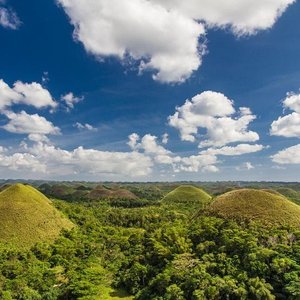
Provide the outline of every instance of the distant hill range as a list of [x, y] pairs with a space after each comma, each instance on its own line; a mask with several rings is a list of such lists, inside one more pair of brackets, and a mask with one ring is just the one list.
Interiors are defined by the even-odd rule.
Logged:
[[56, 184], [52, 185], [46, 183], [39, 186], [39, 190], [49, 196], [60, 199], [71, 200], [95, 200], [108, 199], [106, 198], [113, 199], [126, 199], [130, 200], [139, 198], [135, 194], [128, 190], [124, 188], [119, 187], [118, 185], [107, 187], [103, 185], [98, 185], [92, 188], [81, 184], [75, 185], [60, 184]]

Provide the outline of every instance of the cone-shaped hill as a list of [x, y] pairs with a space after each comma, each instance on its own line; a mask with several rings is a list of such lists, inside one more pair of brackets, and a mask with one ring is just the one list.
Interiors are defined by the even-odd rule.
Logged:
[[112, 189], [105, 188], [104, 186], [100, 185], [97, 186], [97, 187], [90, 192], [88, 193], [87, 198], [92, 199], [90, 200], [95, 200], [107, 198], [114, 199], [126, 199], [133, 200], [138, 198], [136, 195], [129, 191], [125, 189], [120, 188]]
[[210, 207], [211, 211], [226, 218], [231, 218], [237, 220], [255, 220], [267, 224], [282, 224], [300, 226], [300, 206], [299, 206], [292, 202], [282, 195], [275, 194], [268, 191], [249, 189], [242, 189], [229, 192], [219, 196], [214, 200]]
[[199, 206], [199, 208], [203, 207], [210, 203], [212, 198], [211, 196], [201, 189], [193, 186], [187, 185], [182, 185], [170, 192], [162, 199], [162, 203], [170, 205], [178, 204], [195, 205]]
[[0, 241], [14, 244], [17, 246], [28, 247], [37, 242], [50, 242], [57, 238], [60, 232], [63, 228], [68, 229], [74, 227], [73, 223], [66, 218], [52, 205], [51, 201], [38, 191], [29, 185], [17, 184], [7, 188], [0, 193]]

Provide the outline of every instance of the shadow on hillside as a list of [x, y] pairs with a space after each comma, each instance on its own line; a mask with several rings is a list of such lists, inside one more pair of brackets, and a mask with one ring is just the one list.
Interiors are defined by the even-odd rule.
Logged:
[[108, 294], [112, 297], [116, 298], [116, 299], [120, 298], [121, 299], [131, 299], [131, 297], [125, 290], [119, 289], [121, 290], [115, 290], [109, 293], [111, 294]]

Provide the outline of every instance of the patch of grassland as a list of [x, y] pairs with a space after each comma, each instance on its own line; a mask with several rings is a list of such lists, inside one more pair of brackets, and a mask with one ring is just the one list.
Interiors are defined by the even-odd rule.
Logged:
[[193, 186], [187, 185], [183, 185], [178, 187], [174, 190], [170, 192], [163, 198], [162, 203], [170, 205], [183, 204], [183, 205], [192, 206], [197, 205], [199, 208], [204, 207], [211, 202], [212, 197], [204, 191], [201, 189]]
[[102, 288], [101, 289], [101, 296], [100, 298], [94, 300], [133, 300], [134, 298], [134, 297], [129, 295], [125, 290], [120, 289], [116, 289], [104, 287]]
[[74, 226], [73, 223], [63, 216], [52, 204], [50, 200], [41, 193], [29, 185], [17, 184], [7, 188], [0, 193], [0, 241], [14, 244], [15, 246], [28, 247], [39, 241], [50, 242], [57, 238], [62, 229], [70, 229]]
[[254, 220], [269, 224], [276, 224], [300, 226], [300, 207], [283, 196], [272, 193], [266, 191], [250, 189], [242, 189], [229, 192], [219, 196], [214, 200], [210, 207], [210, 211], [227, 218], [231, 218], [239, 220]]

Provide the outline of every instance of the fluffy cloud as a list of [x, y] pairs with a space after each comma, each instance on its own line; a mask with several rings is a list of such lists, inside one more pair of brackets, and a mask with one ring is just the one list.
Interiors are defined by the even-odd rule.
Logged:
[[200, 128], [206, 130], [205, 135], [206, 139], [200, 142], [199, 147], [207, 147], [209, 146], [220, 147], [230, 143], [239, 142], [256, 142], [259, 138], [258, 133], [248, 130], [248, 125], [256, 118], [251, 112], [249, 108], [242, 107], [237, 114], [233, 106], [233, 101], [224, 96], [223, 94], [210, 91], [206, 91], [197, 95], [190, 100], [186, 100], [184, 105], [176, 108], [175, 114], [169, 117], [169, 125], [179, 130], [181, 138], [184, 141], [194, 142]]
[[157, 137], [149, 134], [146, 134], [141, 140], [141, 142], [139, 146], [140, 147], [143, 149], [144, 149], [145, 153], [149, 154], [166, 155], [170, 153], [171, 152], [167, 150], [162, 146], [158, 145], [157, 141]]
[[36, 142], [43, 142], [47, 143], [50, 142], [47, 136], [43, 134], [37, 133], [32, 133], [28, 135], [28, 139], [31, 141]]
[[287, 8], [291, 4], [295, 2], [295, 0], [269, 0], [265, 1], [237, 0], [229, 0], [225, 1], [219, 0], [213, 0], [209, 1], [203, 0], [189, 0], [185, 1], [177, 0], [152, 0], [150, 1], [158, 3], [169, 9], [175, 9], [179, 11], [183, 14], [197, 20], [201, 20], [210, 26], [217, 27], [225, 27], [229, 26], [236, 35], [253, 34], [260, 30], [271, 28], [276, 21]]
[[150, 174], [152, 170], [152, 162], [150, 158], [140, 153], [134, 152], [116, 152], [100, 151], [93, 149], [86, 149], [79, 147], [71, 151], [64, 150], [42, 142], [38, 142], [31, 147], [23, 147], [27, 152], [19, 153], [14, 153], [10, 155], [2, 153], [0, 155], [0, 167], [6, 167], [12, 170], [22, 170], [27, 169], [39, 173], [43, 173], [51, 175], [67, 175], [82, 174], [82, 176], [87, 174], [102, 175], [122, 175], [134, 178]]
[[203, 151], [195, 155], [184, 157], [179, 156], [166, 149], [161, 145], [158, 144], [156, 136], [148, 134], [141, 138], [136, 133], [132, 133], [129, 137], [128, 145], [135, 151], [142, 151], [146, 155], [152, 158], [153, 163], [159, 164], [170, 165], [176, 173], [181, 171], [190, 172], [218, 172], [219, 170], [215, 165], [219, 163], [218, 158], [219, 155], [229, 156], [233, 156], [257, 152], [263, 150], [264, 146], [256, 144], [255, 145], [245, 144], [240, 144], [234, 147], [211, 148]]
[[181, 163], [176, 166], [175, 171], [178, 172], [182, 171], [191, 172], [197, 172], [201, 170], [203, 172], [214, 172], [212, 173], [218, 172], [218, 168], [214, 165], [218, 163], [218, 159], [215, 155], [205, 154], [200, 154], [198, 155], [194, 155], [187, 157], [185, 157], [181, 158], [180, 162]]
[[[294, 111], [282, 117], [280, 117], [271, 124], [270, 135], [281, 136], [289, 138], [292, 137], [296, 137], [300, 138], [300, 94], [288, 93], [286, 98], [283, 102], [283, 108], [289, 110]], [[299, 153], [300, 148], [300, 144], [284, 149], [280, 151], [271, 157], [272, 161], [279, 164], [300, 164], [300, 157]]]
[[154, 156], [154, 160], [158, 163], [165, 164], [173, 164], [177, 162], [179, 162], [180, 158], [178, 157], [174, 157], [170, 151], [166, 149], [162, 146], [157, 143], [157, 137], [149, 134], [147, 134], [141, 139], [141, 143], [139, 145], [140, 148], [143, 149], [146, 154]]
[[154, 79], [163, 82], [182, 82], [191, 76], [192, 72], [198, 69], [201, 65], [205, 47], [204, 38], [206, 32], [205, 27], [230, 27], [236, 35], [253, 34], [259, 30], [270, 28], [278, 18], [294, 0], [241, 1], [237, 0], [222, 1], [218, 0], [189, 0], [185, 1], [177, 0], [132, 0], [128, 1], [108, 0], [56, 0], [64, 9], [75, 28], [74, 33], [74, 38], [82, 43], [87, 51], [101, 59], [110, 56], [114, 56], [124, 61], [133, 60], [139, 62], [139, 71], [154, 70]]
[[80, 130], [85, 130], [83, 129], [90, 131], [97, 131], [97, 128], [96, 128], [91, 125], [87, 123], [83, 124], [79, 122], [78, 122], [74, 124], [74, 127], [78, 128]]
[[22, 96], [17, 92], [13, 89], [8, 86], [1, 78], [0, 81], [0, 109], [3, 109], [12, 105], [15, 103], [17, 103], [21, 102], [22, 98]]
[[300, 137], [300, 114], [295, 112], [283, 117], [279, 117], [278, 120], [274, 121], [271, 126], [270, 134], [273, 135], [277, 136], [290, 137]]
[[176, 172], [184, 171], [187, 172], [193, 172], [214, 170], [217, 168], [213, 164], [217, 163], [217, 158], [215, 155], [205, 154], [201, 154], [188, 157], [181, 157], [176, 155], [162, 146], [157, 143], [157, 137], [150, 134], [146, 134], [145, 136], [141, 138], [135, 133], [134, 133], [129, 136], [129, 140], [128, 144], [133, 150], [138, 151], [143, 151], [144, 154], [150, 157], [153, 161], [153, 163], [172, 166], [173, 170]]
[[280, 151], [271, 157], [272, 161], [279, 164], [300, 164], [300, 144], [293, 146]]
[[273, 135], [277, 136], [290, 137], [300, 137], [300, 94], [288, 94], [287, 98], [283, 101], [283, 107], [290, 110], [295, 111], [285, 116], [279, 118], [271, 124], [270, 134]]
[[171, 166], [174, 162], [178, 161], [178, 158], [174, 157], [170, 151], [166, 149], [162, 146], [157, 143], [157, 137], [149, 134], [146, 134], [141, 140], [140, 137], [135, 133], [134, 133], [129, 136], [129, 140], [128, 144], [131, 148], [133, 150], [143, 150], [146, 155], [148, 155], [153, 158], [155, 162], [163, 164], [171, 164]]
[[6, 28], [15, 30], [16, 29], [20, 26], [21, 23], [16, 13], [11, 9], [7, 7], [4, 7], [5, 1], [0, 1], [0, 25]]
[[197, 69], [201, 63], [201, 49], [199, 52], [198, 38], [205, 33], [204, 26], [177, 11], [168, 10], [159, 4], [144, 0], [119, 1], [117, 0], [101, 0], [97, 1], [89, 0], [59, 0], [58, 2], [62, 5], [75, 28], [74, 37], [82, 43], [87, 51], [98, 57], [114, 56], [125, 60], [128, 56], [132, 59], [140, 61], [140, 71], [147, 70], [155, 70], [154, 78], [164, 82], [179, 82], [184, 80], [190, 76], [193, 71]]
[[28, 153], [15, 153], [11, 155], [5, 155], [1, 153], [0, 154], [0, 167], [5, 168], [16, 171], [23, 170], [28, 170], [34, 172], [41, 173], [45, 173], [46, 171], [46, 165], [42, 162], [41, 162], [34, 156]]
[[287, 97], [283, 102], [283, 105], [284, 107], [294, 111], [298, 113], [300, 113], [300, 94], [289, 93], [288, 92]]
[[17, 81], [14, 85], [14, 90], [21, 95], [22, 103], [26, 104], [27, 105], [31, 105], [37, 108], [50, 107], [55, 108], [58, 104], [53, 100], [51, 95], [48, 90], [47, 90], [41, 86], [41, 84], [34, 82], [30, 83], [24, 83], [20, 81]]
[[[169, 166], [175, 172], [218, 172], [218, 155], [238, 155], [251, 152], [259, 151], [261, 145], [239, 145], [235, 147], [226, 147], [204, 151], [196, 155], [186, 156], [179, 156], [166, 149], [158, 143], [158, 137], [148, 134], [140, 138], [136, 133], [129, 136], [129, 144], [133, 151], [126, 152], [101, 151], [94, 149], [87, 149], [80, 147], [73, 150], [65, 150], [50, 144], [45, 134], [55, 131], [49, 129], [36, 133], [30, 133], [28, 138], [31, 142], [28, 145], [24, 140], [21, 144], [21, 149], [14, 152], [12, 149], [5, 149], [0, 146], [0, 169], [7, 169], [17, 171], [28, 171], [28, 174], [39, 174], [39, 176], [67, 176], [80, 175], [81, 179], [87, 176], [103, 176], [106, 178], [120, 178], [120, 176], [133, 178], [137, 178], [151, 174], [154, 168], [160, 169], [160, 166]], [[32, 131], [32, 129], [24, 130], [17, 125], [12, 127], [14, 132], [21, 133]]]
[[14, 104], [23, 104], [33, 106], [38, 109], [46, 107], [56, 108], [57, 104], [52, 97], [48, 90], [44, 88], [38, 83], [34, 82], [30, 83], [24, 83], [20, 81], [15, 82], [12, 88], [1, 79], [0, 80], [0, 110], [6, 109]]
[[9, 122], [5, 125], [2, 128], [9, 132], [13, 133], [22, 134], [28, 134], [49, 135], [55, 135], [60, 134], [60, 128], [56, 127], [49, 121], [45, 118], [36, 114], [31, 115], [26, 113], [25, 111], [21, 111], [20, 113], [6, 112], [6, 115], [9, 120]]
[[61, 101], [62, 99], [65, 103], [68, 109], [73, 109], [75, 104], [76, 104], [83, 100], [85, 98], [83, 97], [79, 97], [75, 96], [72, 92], [70, 92], [66, 94], [61, 97]]

